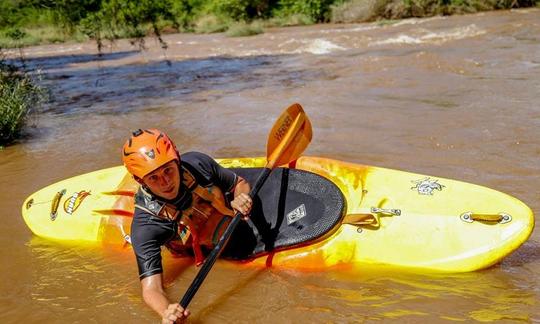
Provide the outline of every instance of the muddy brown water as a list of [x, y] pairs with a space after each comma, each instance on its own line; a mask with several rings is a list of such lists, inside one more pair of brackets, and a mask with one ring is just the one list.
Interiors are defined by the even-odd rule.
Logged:
[[[156, 126], [170, 133], [182, 151], [200, 150], [216, 157], [264, 156], [267, 132], [283, 108], [294, 102], [301, 102], [313, 123], [314, 138], [306, 154], [462, 180], [487, 186], [519, 198], [540, 215], [540, 9], [530, 9], [461, 16], [406, 20], [390, 25], [367, 24], [327, 25], [274, 29], [253, 37], [229, 38], [222, 35], [167, 35], [169, 48], [166, 52], [147, 39], [148, 51], [143, 52], [121, 40], [98, 57], [93, 43], [42, 46], [25, 49], [26, 65], [46, 73], [42, 82], [50, 87], [55, 100], [37, 120], [25, 139], [0, 151], [0, 202], [2, 214], [1, 241], [0, 322], [100, 323], [119, 322], [142, 323], [159, 321], [141, 299], [135, 263], [130, 249], [116, 249], [48, 241], [32, 235], [22, 220], [20, 209], [23, 200], [34, 191], [59, 180], [120, 163], [120, 147], [131, 129]], [[219, 261], [192, 303], [192, 323], [245, 322], [272, 323], [397, 321], [402, 322], [490, 321], [540, 322], [540, 237], [536, 230], [530, 240], [500, 263], [486, 270], [461, 274], [426, 274], [364, 269], [354, 272], [299, 272], [277, 269], [254, 269]], [[172, 300], [181, 297], [197, 270], [184, 261], [168, 260], [166, 267], [167, 290]]]

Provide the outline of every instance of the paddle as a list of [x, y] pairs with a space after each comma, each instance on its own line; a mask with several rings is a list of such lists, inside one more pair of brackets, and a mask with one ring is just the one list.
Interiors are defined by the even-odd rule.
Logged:
[[[312, 137], [312, 133], [311, 124], [307, 116], [299, 104], [293, 104], [284, 111], [274, 125], [269, 135], [267, 146], [267, 164], [249, 193], [251, 199], [257, 194], [274, 167], [281, 165], [287, 164], [297, 159], [302, 153], [310, 142]], [[198, 290], [225, 246], [237, 225], [240, 221], [242, 217], [242, 213], [237, 213], [218, 242], [207, 258], [181, 300], [180, 304], [185, 310]]]

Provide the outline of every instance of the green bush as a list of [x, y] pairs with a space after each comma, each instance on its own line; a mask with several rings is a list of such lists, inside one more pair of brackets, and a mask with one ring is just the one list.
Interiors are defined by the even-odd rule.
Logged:
[[239, 22], [244, 21], [250, 21], [257, 18], [267, 18], [270, 13], [269, 9], [273, 1], [265, 0], [228, 0], [210, 1], [212, 0], [206, 2], [203, 8], [203, 12], [207, 14], [213, 14], [228, 19]]
[[[41, 43], [49, 43], [48, 38], [55, 36], [56, 38], [61, 37], [57, 30], [49, 27], [43, 27], [36, 29], [28, 30], [17, 27], [13, 27], [0, 31], [0, 48], [19, 48], [27, 46], [37, 45]], [[54, 29], [57, 32], [53, 32]]]
[[212, 14], [201, 16], [194, 24], [194, 31], [197, 33], [205, 33], [203, 34], [210, 33], [223, 32], [227, 30], [230, 22], [226, 21], [222, 18]]
[[307, 16], [303, 14], [293, 14], [295, 15], [280, 17], [275, 17], [268, 20], [262, 24], [266, 27], [297, 26], [302, 25], [306, 25], [315, 24], [312, 18]]
[[54, 18], [51, 11], [42, 6], [37, 7], [29, 0], [2, 0], [0, 3], [0, 29], [15, 27], [35, 27], [54, 24]]
[[13, 66], [0, 61], [0, 145], [5, 145], [14, 141], [19, 135], [29, 116], [36, 112], [46, 98], [46, 93], [44, 89], [36, 84], [35, 80], [27, 73], [21, 71]]
[[344, 1], [336, 0], [282, 0], [278, 2], [278, 7], [274, 11], [274, 16], [278, 16], [285, 17], [299, 14], [304, 15], [311, 18], [314, 22], [321, 22], [328, 21], [330, 17], [331, 6], [336, 3], [341, 3]]
[[184, 31], [192, 31], [195, 19], [199, 14], [201, 10], [204, 0], [173, 0], [170, 9], [171, 14], [173, 18], [171, 22], [173, 28]]
[[255, 35], [263, 33], [263, 29], [260, 23], [255, 22], [255, 23], [248, 24], [244, 23], [236, 23], [230, 26], [226, 33], [228, 37], [242, 37]]

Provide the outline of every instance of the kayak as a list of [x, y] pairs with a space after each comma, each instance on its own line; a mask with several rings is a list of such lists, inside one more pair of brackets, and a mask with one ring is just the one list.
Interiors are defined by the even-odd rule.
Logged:
[[[516, 249], [528, 239], [534, 227], [534, 216], [530, 208], [516, 198], [489, 188], [454, 180], [371, 166], [350, 163], [326, 158], [303, 156], [291, 164], [274, 170], [254, 200], [251, 219], [237, 228], [225, 253], [226, 257], [252, 264], [303, 270], [326, 270], [332, 268], [394, 267], [428, 271], [461, 272], [475, 271], [495, 264]], [[35, 235], [54, 240], [126, 245], [130, 242], [129, 232], [134, 208], [134, 195], [139, 186], [122, 165], [81, 175], [55, 183], [32, 194], [23, 202], [22, 215], [26, 224]], [[222, 166], [230, 168], [253, 184], [266, 161], [265, 157], [247, 158], [217, 159]]]

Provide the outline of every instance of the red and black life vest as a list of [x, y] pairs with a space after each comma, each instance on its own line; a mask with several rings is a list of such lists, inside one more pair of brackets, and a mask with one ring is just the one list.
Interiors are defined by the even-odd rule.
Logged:
[[191, 202], [187, 207], [181, 208], [174, 204], [161, 201], [157, 199], [144, 188], [140, 188], [144, 196], [136, 206], [154, 216], [176, 222], [178, 226], [176, 236], [165, 244], [174, 254], [183, 254], [190, 245], [194, 252], [196, 264], [199, 265], [204, 262], [204, 256], [202, 252], [201, 245], [209, 249], [213, 248], [227, 227], [234, 215], [234, 211], [225, 205], [225, 197], [221, 189], [213, 184], [207, 187], [200, 186], [197, 181], [194, 175], [185, 167], [181, 165], [181, 171], [182, 183], [181, 190], [185, 190], [187, 194], [191, 194]]

